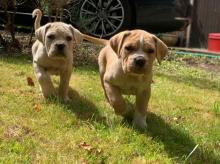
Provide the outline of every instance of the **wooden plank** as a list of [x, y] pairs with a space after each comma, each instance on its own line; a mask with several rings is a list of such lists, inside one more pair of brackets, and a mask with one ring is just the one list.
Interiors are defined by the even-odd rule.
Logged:
[[207, 48], [208, 44], [208, 34], [211, 33], [220, 33], [220, 8], [220, 0], [195, 0], [193, 11], [192, 26], [191, 34], [190, 47], [198, 47]]

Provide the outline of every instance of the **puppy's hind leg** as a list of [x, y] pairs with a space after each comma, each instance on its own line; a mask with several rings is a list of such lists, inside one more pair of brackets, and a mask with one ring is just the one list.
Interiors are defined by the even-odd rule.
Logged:
[[101, 82], [102, 87], [104, 91], [105, 97], [107, 102], [110, 103], [109, 99], [108, 98], [104, 84], [104, 75], [106, 71], [106, 56], [102, 53], [100, 53], [98, 58], [99, 70]]
[[47, 97], [55, 96], [55, 89], [52, 83], [50, 76], [46, 71], [45, 69], [40, 66], [38, 66], [38, 65], [34, 63], [34, 71], [37, 79], [40, 85], [40, 88], [42, 92], [44, 98], [49, 98]]
[[110, 103], [109, 99], [107, 95], [106, 90], [104, 84], [104, 80], [103, 82], [104, 78], [104, 71], [100, 70], [100, 74], [101, 84], [104, 91], [105, 98], [108, 103]]

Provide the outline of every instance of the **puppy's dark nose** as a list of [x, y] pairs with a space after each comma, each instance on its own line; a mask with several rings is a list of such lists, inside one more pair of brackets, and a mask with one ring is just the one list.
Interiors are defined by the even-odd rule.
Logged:
[[140, 56], [139, 56], [134, 59], [135, 61], [135, 65], [141, 67], [143, 67], [145, 65], [146, 61], [144, 57]]
[[61, 51], [62, 50], [65, 48], [65, 44], [56, 44], [57, 49]]

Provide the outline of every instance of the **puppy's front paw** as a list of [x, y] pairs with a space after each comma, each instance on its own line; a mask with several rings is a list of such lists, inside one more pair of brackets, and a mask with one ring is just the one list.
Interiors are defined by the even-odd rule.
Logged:
[[123, 115], [123, 117], [127, 120], [132, 121], [134, 116], [134, 111], [131, 106], [127, 106], [127, 110], [126, 111]]
[[51, 87], [52, 88], [49, 87], [45, 89], [41, 89], [43, 88], [41, 86], [40, 88], [42, 96], [46, 99], [53, 97], [57, 96], [56, 95], [55, 89]]
[[134, 117], [133, 120], [133, 124], [134, 128], [138, 128], [137, 129], [142, 131], [146, 130], [147, 126], [146, 120], [146, 116], [139, 113], [140, 112], [135, 111]]

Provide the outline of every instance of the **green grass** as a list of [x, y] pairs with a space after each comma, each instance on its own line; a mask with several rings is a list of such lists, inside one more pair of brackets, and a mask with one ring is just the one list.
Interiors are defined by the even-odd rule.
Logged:
[[[147, 131], [143, 133], [139, 132], [134, 129], [120, 117], [115, 115], [111, 107], [105, 102], [97, 68], [89, 67], [80, 67], [74, 68], [70, 84], [70, 92], [71, 102], [67, 103], [57, 100], [43, 100], [40, 95], [38, 84], [33, 74], [31, 61], [28, 57], [20, 56], [14, 57], [0, 57], [0, 163], [110, 163], [216, 163], [220, 163], [220, 78], [218, 73], [206, 71], [191, 67], [181, 62], [177, 62], [174, 60], [166, 61], [160, 66], [156, 65], [154, 72], [154, 84], [152, 84], [152, 96], [149, 105], [149, 111], [147, 119], [148, 127]], [[32, 77], [35, 83], [34, 87], [28, 86], [26, 80], [27, 77]], [[59, 81], [58, 78], [52, 79], [56, 85]], [[196, 145], [198, 145], [197, 149], [189, 156]], [[127, 98], [133, 102], [133, 96]], [[37, 104], [39, 109], [34, 109]]]

